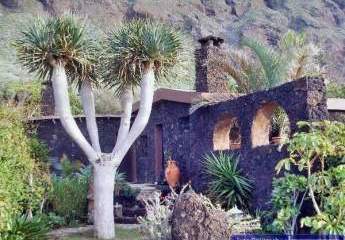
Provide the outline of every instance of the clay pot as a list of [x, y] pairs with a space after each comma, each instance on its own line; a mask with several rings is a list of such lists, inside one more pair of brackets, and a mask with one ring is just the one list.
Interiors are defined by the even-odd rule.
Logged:
[[239, 148], [241, 147], [241, 143], [231, 143], [230, 146], [230, 150], [240, 149]]
[[180, 171], [176, 163], [176, 161], [169, 159], [167, 162], [167, 166], [165, 170], [165, 176], [166, 180], [170, 187], [175, 188], [179, 182], [180, 178]]

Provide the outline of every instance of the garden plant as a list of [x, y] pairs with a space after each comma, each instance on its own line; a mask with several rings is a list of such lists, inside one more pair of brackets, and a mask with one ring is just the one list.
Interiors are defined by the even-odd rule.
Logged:
[[227, 154], [223, 152], [220, 152], [216, 154], [213, 153], [206, 155], [203, 163], [205, 168], [205, 172], [209, 179], [208, 188], [209, 195], [225, 208], [230, 209], [236, 206], [243, 210], [248, 211], [249, 207], [250, 193], [253, 188], [251, 180], [244, 176], [238, 166], [239, 157]]
[[[344, 123], [324, 121], [315, 123], [300, 122], [299, 125], [304, 131], [295, 134], [288, 144], [289, 157], [280, 161], [276, 166], [277, 172], [285, 169], [286, 175], [276, 180], [274, 186], [272, 202], [277, 211], [277, 216], [273, 223], [274, 230], [283, 231], [289, 234], [295, 233], [297, 227], [309, 226], [313, 232], [327, 234], [337, 234], [341, 235], [345, 234], [345, 216], [343, 212], [345, 208], [344, 196], [345, 192], [345, 167], [344, 163], [345, 149], [345, 127]], [[311, 216], [302, 216], [300, 225], [296, 222], [301, 213], [301, 206], [307, 199], [311, 201], [315, 214]]]
[[[136, 20], [126, 23], [109, 34], [106, 40], [102, 57], [98, 57], [99, 48], [96, 40], [88, 37], [86, 24], [75, 16], [69, 14], [57, 17], [37, 18], [21, 35], [15, 42], [15, 44], [20, 62], [32, 72], [36, 72], [41, 79], [45, 79], [49, 77], [53, 87], [56, 113], [60, 118], [61, 123], [65, 130], [84, 152], [93, 166], [95, 203], [94, 220], [97, 237], [103, 239], [111, 239], [115, 237], [114, 224], [113, 201], [114, 181], [115, 173], [128, 150], [144, 129], [148, 121], [152, 106], [155, 79], [159, 79], [165, 76], [172, 67], [179, 62], [184, 47], [182, 34], [168, 26], [150, 21]], [[103, 153], [100, 146], [95, 114], [93, 90], [100, 78], [99, 73], [101, 71], [103, 81], [111, 87], [115, 87], [120, 98], [122, 109], [122, 114], [120, 126], [115, 146], [111, 153]], [[80, 89], [81, 100], [87, 124], [87, 128], [91, 143], [83, 136], [72, 115], [68, 91], [68, 81], [76, 82]], [[133, 90], [135, 86], [140, 86], [140, 105], [139, 110], [131, 127], [130, 127], [133, 99]], [[97, 64], [104, 66], [104, 70], [97, 68]]]

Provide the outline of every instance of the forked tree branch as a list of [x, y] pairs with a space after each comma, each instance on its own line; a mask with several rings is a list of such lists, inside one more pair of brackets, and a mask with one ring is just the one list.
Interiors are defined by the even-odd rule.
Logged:
[[153, 68], [153, 64], [148, 64], [144, 70], [143, 78], [141, 82], [140, 101], [140, 105], [139, 110], [131, 128], [127, 136], [123, 142], [119, 147], [112, 157], [112, 161], [116, 162], [115, 163], [115, 167], [119, 165], [131, 146], [134, 142], [140, 135], [145, 128], [148, 122], [150, 115], [152, 107], [153, 98], [154, 92], [154, 85], [155, 77]]
[[94, 162], [99, 159], [99, 155], [92, 147], [86, 139], [81, 132], [74, 119], [72, 115], [71, 110], [68, 92], [68, 85], [67, 78], [64, 66], [60, 63], [53, 64], [53, 71], [51, 79], [52, 81], [54, 95], [55, 109], [56, 114], [59, 116], [61, 123], [63, 127], [66, 131], [69, 136], [73, 139], [84, 152], [88, 158], [89, 161]]
[[132, 114], [133, 97], [133, 93], [131, 87], [128, 87], [123, 93], [120, 98], [121, 105], [122, 109], [122, 113], [120, 126], [118, 132], [115, 146], [112, 152], [112, 157], [113, 157], [128, 135], [130, 127], [131, 116]]
[[90, 81], [86, 80], [81, 84], [80, 95], [84, 113], [85, 115], [87, 128], [88, 132], [92, 145], [96, 152], [101, 153], [101, 149], [99, 139], [98, 129], [97, 126], [95, 109], [94, 96], [92, 88]]

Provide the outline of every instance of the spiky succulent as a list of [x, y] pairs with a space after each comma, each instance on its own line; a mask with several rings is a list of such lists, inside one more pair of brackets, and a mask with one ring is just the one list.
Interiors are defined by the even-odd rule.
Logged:
[[86, 23], [75, 15], [69, 14], [56, 17], [37, 17], [27, 29], [23, 31], [21, 35], [14, 43], [19, 60], [29, 71], [37, 73], [41, 79], [45, 79], [51, 74], [52, 68], [51, 62], [54, 61], [64, 64], [67, 73], [72, 81], [76, 81], [80, 83], [86, 78], [95, 82], [95, 65], [97, 61], [97, 50], [94, 43], [88, 36], [86, 32]]
[[253, 189], [252, 181], [242, 174], [242, 173], [238, 166], [238, 157], [221, 152], [217, 154], [211, 153], [205, 156], [203, 161], [204, 171], [209, 178], [208, 187], [209, 192], [210, 196], [217, 200], [221, 204], [227, 208], [231, 208], [235, 206], [235, 205], [243, 210], [247, 210], [252, 189]]
[[149, 20], [134, 20], [124, 24], [119, 28], [110, 33], [106, 41], [106, 50], [104, 55], [103, 74], [104, 82], [111, 87], [115, 87], [118, 93], [120, 93], [129, 86], [135, 86], [139, 85], [143, 73], [144, 65], [148, 63], [153, 63], [156, 78], [159, 79], [167, 75], [170, 69], [181, 60], [181, 56], [184, 51], [184, 39], [182, 33], [169, 26]]

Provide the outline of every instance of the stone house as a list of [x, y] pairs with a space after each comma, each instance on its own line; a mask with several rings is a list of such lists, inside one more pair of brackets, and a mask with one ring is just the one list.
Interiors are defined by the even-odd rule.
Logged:
[[[343, 100], [328, 100], [328, 107], [323, 79], [314, 78], [305, 78], [290, 82], [269, 90], [241, 96], [232, 96], [228, 94], [227, 84], [224, 73], [215, 65], [208, 61], [213, 55], [222, 56], [223, 52], [221, 47], [222, 39], [213, 37], [208, 37], [200, 40], [201, 48], [196, 51], [196, 91], [188, 91], [169, 89], [159, 89], [155, 92], [153, 107], [149, 122], [144, 131], [132, 147], [121, 165], [120, 170], [126, 173], [130, 181], [140, 183], [150, 183], [161, 182], [164, 178], [164, 170], [166, 159], [171, 158], [177, 161], [182, 174], [181, 182], [191, 181], [195, 190], [204, 190], [207, 183], [202, 167], [202, 161], [206, 153], [222, 150], [239, 157], [239, 165], [246, 176], [253, 180], [254, 185], [252, 205], [253, 209], [264, 208], [270, 197], [272, 179], [275, 175], [274, 168], [277, 162], [287, 156], [286, 148], [272, 143], [270, 134], [271, 118], [274, 110], [279, 106], [288, 114], [290, 135], [297, 131], [297, 122], [303, 120], [309, 121], [343, 117], [345, 113], [345, 105]], [[51, 150], [51, 158], [56, 162], [64, 154], [73, 159], [79, 159], [86, 163], [85, 157], [78, 147], [74, 144], [61, 127], [59, 120], [55, 117], [42, 117], [32, 120], [37, 127], [38, 136], [47, 143]], [[120, 119], [116, 114], [107, 116], [98, 116], [97, 120], [102, 148], [106, 151], [111, 151], [113, 146]], [[85, 135], [87, 135], [84, 116], [76, 116], [77, 121]], [[133, 107], [133, 116], [135, 116], [138, 106], [137, 102]]]

